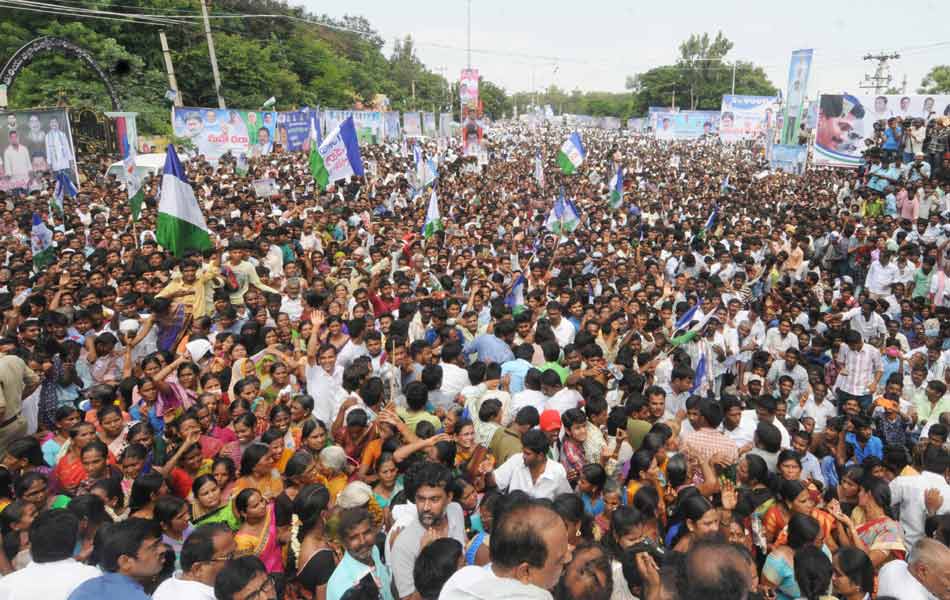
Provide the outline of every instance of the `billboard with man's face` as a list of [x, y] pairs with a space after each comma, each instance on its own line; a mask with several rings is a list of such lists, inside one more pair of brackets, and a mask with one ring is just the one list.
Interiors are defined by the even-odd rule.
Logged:
[[858, 95], [844, 94], [823, 94], [819, 99], [814, 149], [814, 164], [844, 167], [857, 167], [863, 163], [862, 153], [874, 142], [875, 124], [880, 132], [886, 129], [890, 120], [899, 118], [903, 121], [912, 122], [917, 119], [924, 124], [930, 119], [940, 116], [950, 116], [950, 95]]
[[62, 109], [45, 109], [4, 112], [0, 112], [0, 190], [7, 191], [16, 189], [37, 190], [45, 187], [41, 180], [52, 172], [67, 171], [74, 183], [78, 181], [74, 148], [67, 113]]
[[176, 136], [190, 138], [199, 153], [203, 155], [209, 160], [216, 161], [229, 151], [235, 157], [244, 154], [249, 157], [267, 156], [272, 151], [276, 133], [277, 113], [270, 111], [248, 111], [232, 109], [186, 108], [175, 107], [173, 111], [173, 128]]

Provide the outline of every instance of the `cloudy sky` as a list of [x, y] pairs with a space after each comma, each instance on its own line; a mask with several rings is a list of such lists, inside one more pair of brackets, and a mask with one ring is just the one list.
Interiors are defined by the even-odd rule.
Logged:
[[[472, 0], [472, 64], [488, 79], [512, 91], [526, 91], [554, 84], [567, 89], [623, 91], [626, 76], [675, 61], [678, 44], [692, 33], [722, 31], [735, 45], [728, 58], [752, 61], [764, 67], [773, 84], [785, 87], [790, 51], [800, 48], [816, 49], [809, 92], [855, 90], [865, 74], [873, 72], [876, 63], [861, 60], [864, 54], [897, 51], [903, 56], [890, 64], [895, 86], [899, 87], [906, 74], [909, 92], [914, 92], [931, 65], [950, 63], [950, 1], [926, 0], [907, 4], [874, 0], [798, 0], [791, 2], [760, 2], [734, 0], [671, 2], [641, 2], [614, 0], [547, 0]], [[387, 55], [393, 39], [410, 33], [418, 44], [418, 55], [433, 71], [442, 68], [453, 78], [466, 64], [466, 40], [467, 0], [350, 0], [340, 5], [312, 0], [289, 0], [315, 13], [339, 17], [346, 13], [365, 16], [387, 41]]]

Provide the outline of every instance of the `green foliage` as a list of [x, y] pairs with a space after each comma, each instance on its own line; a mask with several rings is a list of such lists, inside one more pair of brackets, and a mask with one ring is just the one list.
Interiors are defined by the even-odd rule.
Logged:
[[525, 112], [529, 106], [536, 104], [540, 106], [550, 105], [556, 114], [579, 114], [597, 116], [615, 116], [625, 119], [636, 115], [632, 102], [633, 98], [630, 93], [592, 92], [583, 92], [576, 90], [569, 93], [553, 85], [547, 89], [537, 94], [522, 92], [515, 94], [512, 99], [514, 103], [518, 108], [519, 113]]
[[[718, 110], [721, 106], [721, 96], [732, 93], [733, 63], [724, 59], [734, 45], [720, 31], [712, 40], [708, 34], [693, 34], [679, 46], [680, 57], [676, 64], [657, 67], [646, 72], [627, 78], [626, 86], [634, 95], [634, 113], [645, 114], [649, 106], [670, 106], [675, 94], [676, 106], [687, 109], [702, 110]], [[777, 92], [762, 69], [749, 62], [735, 61], [735, 93], [743, 95], [771, 95]]]
[[[256, 109], [272, 95], [277, 97], [277, 111], [305, 107], [353, 108], [371, 104], [380, 94], [388, 97], [394, 110], [446, 111], [457, 102], [445, 77], [426, 68], [416, 55], [411, 37], [396, 41], [391, 58], [381, 53], [384, 42], [366, 18], [348, 15], [338, 19], [307, 14], [302, 8], [289, 6], [284, 0], [214, 0], [211, 14], [275, 14], [281, 18], [212, 19], [212, 28], [225, 103], [236, 108]], [[87, 48], [111, 78], [125, 109], [140, 112], [138, 123], [141, 134], [170, 134], [169, 103], [163, 98], [168, 85], [158, 36], [159, 28], [145, 24], [50, 15], [9, 8], [0, 22], [0, 63], [29, 41], [41, 35], [60, 35]], [[104, 86], [91, 70], [78, 61], [56, 55], [42, 55], [22, 71], [8, 93], [11, 108], [55, 105], [63, 97], [69, 105], [111, 110]], [[179, 89], [184, 105], [217, 107], [207, 45], [201, 19], [189, 18], [165, 27]], [[127, 13], [201, 15], [197, 0], [122, 0]], [[486, 112], [503, 113], [507, 106], [504, 91], [484, 81]], [[106, 0], [75, 0], [70, 7], [116, 10]]]
[[940, 65], [932, 68], [928, 74], [924, 78], [920, 87], [917, 91], [921, 94], [946, 94], [950, 93], [950, 65]]

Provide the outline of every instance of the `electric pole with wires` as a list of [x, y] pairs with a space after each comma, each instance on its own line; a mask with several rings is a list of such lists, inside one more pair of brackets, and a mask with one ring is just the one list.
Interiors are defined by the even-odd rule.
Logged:
[[864, 77], [864, 82], [859, 86], [864, 89], [873, 89], [875, 94], [880, 94], [886, 90], [891, 82], [892, 78], [887, 61], [900, 59], [900, 54], [896, 53], [890, 53], [868, 54], [862, 58], [866, 61], [877, 61], [877, 66], [873, 75], [867, 73]]

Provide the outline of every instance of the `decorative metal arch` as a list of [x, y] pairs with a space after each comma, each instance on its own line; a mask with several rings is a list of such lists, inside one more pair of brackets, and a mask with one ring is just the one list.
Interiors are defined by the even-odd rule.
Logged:
[[121, 111], [121, 103], [111, 81], [88, 50], [66, 39], [50, 36], [44, 36], [32, 40], [17, 50], [0, 71], [0, 82], [10, 87], [21, 70], [32, 62], [37, 55], [49, 52], [55, 52], [80, 59], [88, 66], [94, 70], [107, 89], [114, 110]]

